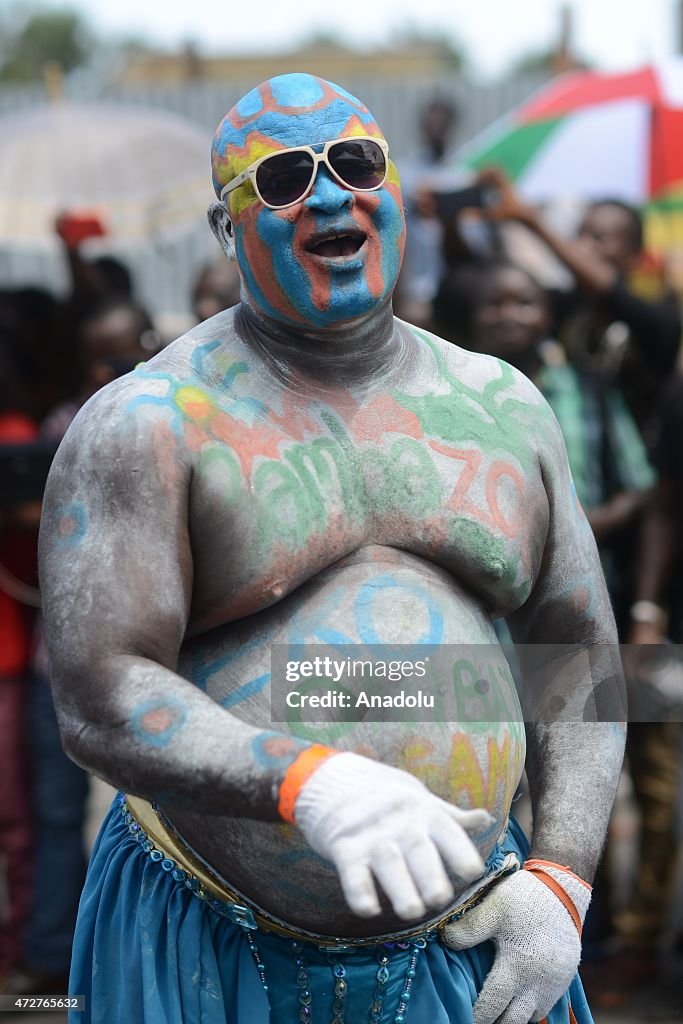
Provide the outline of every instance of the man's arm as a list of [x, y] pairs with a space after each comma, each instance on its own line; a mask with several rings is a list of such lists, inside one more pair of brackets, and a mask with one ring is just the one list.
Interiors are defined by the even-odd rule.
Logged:
[[276, 769], [260, 754], [261, 732], [227, 713], [175, 672], [176, 659], [186, 629], [192, 592], [193, 570], [188, 520], [191, 467], [180, 443], [163, 421], [127, 409], [136, 391], [122, 383], [100, 394], [80, 413], [59, 450], [46, 489], [40, 539], [40, 573], [50, 662], [63, 742], [71, 757], [115, 786], [150, 799], [160, 799], [210, 814], [223, 813], [277, 820], [276, 789], [288, 765], [307, 744], [287, 737]]
[[604, 720], [623, 707], [623, 683], [619, 666], [616, 628], [592, 531], [575, 496], [560, 429], [553, 418], [542, 435], [544, 446], [539, 456], [549, 507], [549, 523], [541, 569], [529, 600], [509, 621], [511, 633], [518, 645], [525, 687], [524, 700], [528, 742], [527, 766], [533, 813], [531, 856], [564, 864], [590, 883], [602, 849], [623, 758], [625, 729], [618, 721]]
[[660, 481], [652, 499], [645, 512], [640, 535], [635, 593], [636, 598], [631, 611], [631, 626], [627, 641], [632, 644], [662, 643], [666, 630], [666, 614], [662, 606], [676, 562], [678, 527], [676, 512], [679, 502], [678, 488], [674, 480], [665, 478]]
[[636, 490], [631, 491], [623, 490], [614, 495], [605, 503], [585, 512], [594, 535], [597, 541], [604, 541], [633, 522], [642, 511], [649, 499], [649, 492]]
[[661, 643], [667, 630], [666, 614], [660, 606], [666, 601], [673, 573], [676, 569], [679, 544], [679, 526], [678, 519], [683, 503], [683, 383], [680, 377], [673, 379], [660, 409], [659, 434], [653, 452], [653, 458], [660, 476], [660, 482], [644, 516], [639, 545], [634, 604], [628, 642], [634, 644]]
[[479, 181], [493, 188], [495, 199], [485, 210], [486, 215], [496, 221], [514, 220], [523, 225], [545, 243], [574, 276], [579, 286], [596, 297], [606, 295], [614, 288], [619, 276], [614, 267], [575, 239], [558, 235], [547, 226], [534, 206], [524, 201], [504, 172], [497, 167], [482, 170]]
[[507, 621], [518, 646], [523, 691], [521, 697], [527, 725], [527, 771], [533, 808], [533, 830], [530, 856], [521, 870], [498, 883], [480, 904], [444, 932], [447, 944], [460, 950], [490, 939], [496, 944], [496, 959], [474, 1007], [473, 1024], [524, 1024], [544, 1018], [569, 986], [579, 964], [581, 928], [590, 899], [590, 886], [603, 844], [623, 757], [625, 730], [619, 720], [622, 692], [616, 633], [593, 536], [576, 499], [560, 431], [553, 416], [529, 425], [530, 433], [538, 439], [538, 456], [548, 501], [549, 521], [541, 568], [529, 600]]

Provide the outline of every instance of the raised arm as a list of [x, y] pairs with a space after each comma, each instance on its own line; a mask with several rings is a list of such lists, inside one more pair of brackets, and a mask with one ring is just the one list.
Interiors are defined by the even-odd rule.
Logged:
[[625, 284], [615, 266], [577, 239], [561, 235], [550, 228], [536, 208], [525, 202], [503, 171], [497, 168], [488, 168], [480, 174], [480, 181], [495, 188], [495, 202], [486, 209], [486, 216], [495, 222], [513, 220], [522, 224], [542, 241], [573, 275], [578, 285], [585, 293], [598, 299], [614, 319], [624, 321], [632, 331], [634, 341], [641, 349], [649, 364], [664, 372], [669, 372], [673, 369], [680, 346], [681, 320], [677, 304], [673, 296], [657, 301], [651, 301], [634, 294]]
[[486, 208], [486, 216], [495, 221], [513, 220], [521, 223], [549, 247], [554, 254], [572, 273], [580, 286], [593, 295], [602, 296], [609, 294], [617, 283], [618, 275], [616, 269], [595, 253], [583, 246], [575, 239], [560, 235], [549, 228], [535, 207], [525, 202], [505, 173], [500, 168], [490, 167], [481, 172], [479, 179], [482, 184], [490, 186], [493, 190], [494, 201]]

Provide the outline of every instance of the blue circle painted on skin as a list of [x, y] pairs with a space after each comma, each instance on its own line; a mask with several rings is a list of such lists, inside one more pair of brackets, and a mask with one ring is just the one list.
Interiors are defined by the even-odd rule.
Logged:
[[[133, 714], [131, 723], [133, 731], [137, 738], [146, 744], [158, 747], [165, 747], [182, 726], [187, 718], [187, 710], [184, 704], [180, 699], [169, 696], [148, 699], [137, 707]], [[145, 718], [155, 712], [165, 712], [170, 713], [171, 717], [169, 724], [158, 730], [154, 727], [152, 722], [145, 723]]]
[[428, 613], [429, 623], [428, 632], [422, 637], [405, 642], [412, 644], [437, 644], [442, 641], [444, 625], [442, 615], [431, 599], [428, 591], [416, 586], [399, 582], [386, 575], [365, 584], [360, 588], [355, 602], [356, 630], [362, 642], [368, 644], [380, 644], [388, 642], [378, 635], [375, 629], [372, 612], [372, 603], [379, 592], [394, 589], [400, 589], [423, 601]]
[[299, 752], [307, 745], [302, 742], [275, 732], [262, 732], [252, 740], [252, 751], [254, 758], [259, 765], [267, 769], [280, 769], [288, 766]]
[[70, 547], [78, 545], [83, 539], [87, 531], [89, 519], [87, 509], [83, 502], [75, 502], [65, 503], [59, 502], [56, 507], [57, 535], [57, 543], [63, 547]]

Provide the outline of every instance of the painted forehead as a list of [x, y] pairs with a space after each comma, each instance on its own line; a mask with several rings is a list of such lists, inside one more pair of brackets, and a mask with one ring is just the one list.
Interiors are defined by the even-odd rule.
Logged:
[[383, 136], [370, 111], [362, 103], [341, 87], [316, 77], [304, 74], [290, 74], [273, 78], [252, 90], [233, 107], [218, 126], [212, 145], [212, 171], [214, 188], [218, 197], [223, 186], [258, 158], [277, 149], [326, 141], [334, 138], [355, 135]]

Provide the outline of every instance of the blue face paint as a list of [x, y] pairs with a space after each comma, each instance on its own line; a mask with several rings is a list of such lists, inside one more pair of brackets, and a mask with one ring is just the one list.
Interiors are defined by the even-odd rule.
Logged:
[[[377, 192], [353, 192], [336, 181], [324, 165], [319, 165], [313, 189], [303, 201], [281, 212], [262, 206], [249, 182], [229, 194], [237, 258], [251, 302], [261, 313], [292, 326], [332, 327], [367, 315], [388, 301], [396, 282], [402, 259], [405, 226], [398, 178], [391, 164], [385, 184]], [[215, 136], [213, 157], [214, 182], [218, 190], [258, 158], [280, 149], [303, 145], [316, 146], [330, 140], [357, 135], [381, 135], [368, 109], [343, 89], [309, 75], [287, 75], [273, 79], [247, 95], [224, 119]]]
[[[269, 277], [273, 277], [299, 316], [308, 324], [324, 328], [365, 315], [388, 299], [396, 283], [401, 261], [404, 224], [401, 207], [392, 193], [386, 189], [363, 195], [344, 189], [324, 168], [319, 170], [312, 193], [303, 202], [305, 213], [296, 218], [262, 207], [256, 221], [257, 236], [272, 255], [272, 265], [253, 264], [248, 261], [247, 286], [256, 302], [272, 316], [283, 320], [282, 312], [274, 302]], [[365, 238], [358, 254], [342, 260], [320, 259], [306, 248], [317, 236], [332, 235], [342, 236], [346, 234]], [[237, 229], [238, 258], [241, 251], [246, 261], [249, 247], [242, 234], [253, 229], [250, 224]], [[297, 323], [291, 315], [284, 317], [291, 323]]]

